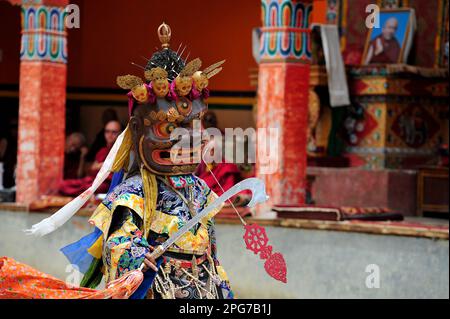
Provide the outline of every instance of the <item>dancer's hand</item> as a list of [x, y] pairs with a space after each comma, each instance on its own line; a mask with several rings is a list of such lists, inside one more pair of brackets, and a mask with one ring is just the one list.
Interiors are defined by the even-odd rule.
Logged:
[[[143, 271], [144, 272], [151, 268], [153, 270], [156, 272], [158, 271], [158, 269], [156, 265], [157, 264], [155, 259], [152, 257], [150, 252], [145, 255]], [[154, 250], [152, 246], [151, 248], [152, 252]]]

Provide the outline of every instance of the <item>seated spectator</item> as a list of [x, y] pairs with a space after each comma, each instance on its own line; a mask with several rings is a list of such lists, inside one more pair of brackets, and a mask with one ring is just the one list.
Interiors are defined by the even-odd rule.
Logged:
[[71, 179], [82, 178], [84, 175], [85, 158], [88, 151], [85, 138], [83, 134], [76, 132], [69, 135], [66, 139], [65, 149], [64, 166], [64, 179]]
[[[230, 188], [242, 180], [240, 168], [234, 163], [229, 163], [223, 158], [221, 163], [206, 163], [202, 160], [197, 168], [195, 174], [203, 180], [217, 195], [221, 195]], [[213, 128], [217, 128], [218, 123], [216, 114], [209, 110], [202, 119], [202, 125], [204, 129]], [[246, 200], [241, 199], [251, 193], [244, 191], [233, 197], [232, 200], [233, 204], [238, 206], [246, 203]], [[224, 154], [224, 141], [222, 141], [222, 154]], [[214, 148], [213, 147], [210, 152], [212, 156], [214, 152]]]
[[[218, 163], [206, 163], [202, 160], [195, 173], [199, 177], [204, 180], [209, 187], [219, 196], [225, 191], [226, 191], [239, 181], [239, 171], [237, 167], [234, 163], [225, 163], [225, 161]], [[218, 123], [216, 114], [212, 111], [208, 111], [204, 116], [202, 120], [202, 125], [204, 129], [208, 129], [212, 128], [217, 129]], [[214, 147], [210, 151], [212, 157], [214, 153]], [[222, 140], [222, 147], [224, 145]], [[222, 149], [222, 154], [224, 153]]]
[[87, 155], [86, 156], [86, 161], [89, 162], [93, 162], [95, 159], [96, 155], [100, 149], [104, 148], [106, 146], [106, 142], [104, 128], [108, 122], [113, 121], [118, 121], [118, 117], [117, 113], [114, 109], [110, 108], [107, 108], [102, 114], [102, 119], [103, 127], [97, 134], [94, 141], [91, 146]]
[[[82, 178], [65, 180], [60, 184], [59, 193], [66, 196], [78, 196], [89, 187], [90, 187], [101, 167], [114, 143], [121, 132], [121, 125], [118, 121], [114, 120], [108, 122], [105, 126], [104, 131], [104, 135], [106, 142], [106, 146], [100, 149], [95, 156], [95, 161], [91, 164], [86, 176]], [[112, 173], [97, 190], [97, 193], [105, 193], [108, 191], [110, 183], [112, 179]]]
[[196, 175], [205, 181], [208, 186], [219, 196], [223, 194], [222, 187], [224, 191], [226, 191], [240, 181], [240, 172], [236, 164], [232, 163], [217, 163], [205, 164], [205, 162], [201, 162], [196, 171]]

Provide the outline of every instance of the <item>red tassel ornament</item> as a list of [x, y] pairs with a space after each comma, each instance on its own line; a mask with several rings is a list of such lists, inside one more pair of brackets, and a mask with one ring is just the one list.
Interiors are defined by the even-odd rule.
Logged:
[[286, 263], [284, 257], [280, 252], [272, 253], [272, 246], [267, 244], [269, 240], [266, 233], [265, 227], [260, 226], [257, 224], [253, 224], [249, 225], [244, 225], [245, 233], [243, 237], [246, 245], [246, 248], [251, 251], [255, 254], [259, 253], [261, 259], [266, 260], [264, 266], [267, 273], [273, 278], [284, 283], [287, 283], [287, 268]]

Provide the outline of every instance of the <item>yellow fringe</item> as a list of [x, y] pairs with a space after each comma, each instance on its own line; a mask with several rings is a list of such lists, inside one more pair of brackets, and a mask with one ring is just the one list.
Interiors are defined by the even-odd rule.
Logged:
[[[143, 167], [142, 166], [140, 170], [143, 184], [144, 198], [144, 234], [145, 238], [147, 238], [150, 228], [151, 223], [155, 215], [158, 190], [157, 187], [156, 176]], [[111, 171], [117, 172], [123, 169], [127, 170], [129, 165], [130, 152], [133, 146], [131, 132], [128, 125], [126, 126], [124, 138], [117, 154], [113, 165]]]
[[128, 125], [127, 126], [125, 130], [125, 135], [115, 159], [112, 169], [113, 172], [117, 172], [123, 169], [127, 170], [129, 165], [129, 161], [130, 153], [133, 143], [132, 144], [131, 132]]
[[143, 184], [144, 198], [144, 235], [146, 239], [150, 230], [151, 223], [153, 220], [156, 213], [156, 206], [158, 190], [157, 185], [156, 176], [143, 167], [141, 167], [141, 176]]

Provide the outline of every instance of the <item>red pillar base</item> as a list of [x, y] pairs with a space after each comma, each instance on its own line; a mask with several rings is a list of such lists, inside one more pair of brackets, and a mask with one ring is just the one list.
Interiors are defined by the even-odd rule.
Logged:
[[273, 128], [279, 128], [278, 155], [278, 169], [272, 174], [260, 174], [259, 161], [257, 165], [258, 177], [265, 181], [267, 193], [271, 197], [265, 204], [259, 205], [257, 214], [262, 215], [270, 211], [273, 205], [299, 205], [305, 203], [306, 158], [308, 103], [309, 81], [309, 74], [310, 68], [309, 64], [279, 62], [281, 63], [261, 63], [259, 67], [258, 100], [258, 120], [257, 125], [258, 129]]
[[64, 151], [65, 131], [66, 65], [61, 63], [22, 61], [20, 71], [20, 96], [19, 119], [18, 162], [17, 177], [16, 181], [17, 187], [16, 201], [25, 204], [29, 204], [41, 195], [55, 192], [62, 178]]

